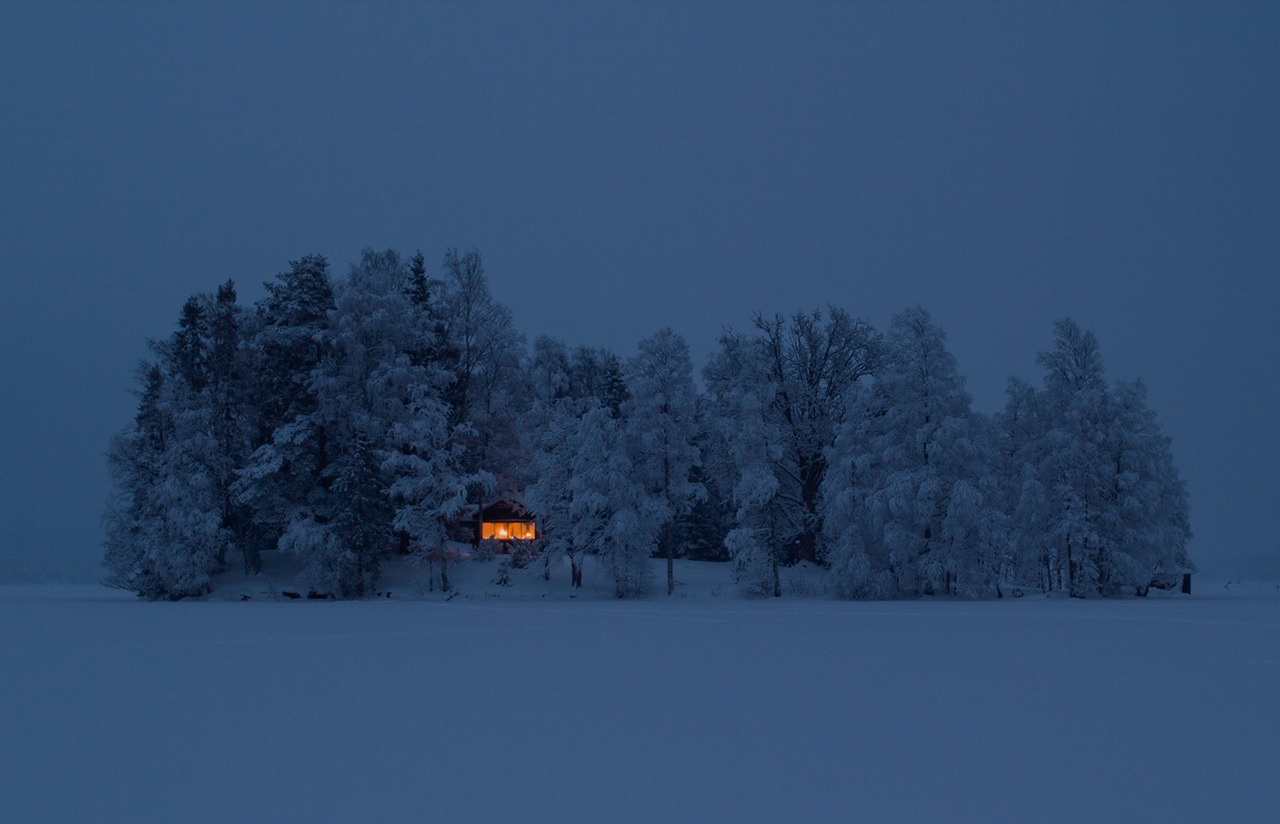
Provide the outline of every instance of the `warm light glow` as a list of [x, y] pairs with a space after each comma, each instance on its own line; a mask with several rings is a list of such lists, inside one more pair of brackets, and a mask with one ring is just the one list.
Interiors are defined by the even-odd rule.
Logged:
[[535, 524], [528, 522], [485, 522], [482, 526], [482, 539], [505, 540], [531, 540], [537, 537]]

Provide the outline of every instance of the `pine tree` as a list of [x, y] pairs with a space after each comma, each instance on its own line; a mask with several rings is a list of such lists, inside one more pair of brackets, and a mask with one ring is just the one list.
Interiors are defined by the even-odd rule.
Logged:
[[[392, 538], [395, 509], [385, 490], [393, 483], [383, 466], [399, 444], [393, 442], [393, 431], [423, 406], [414, 403], [443, 382], [438, 372], [414, 363], [411, 354], [421, 346], [423, 335], [406, 288], [412, 276], [394, 251], [378, 252], [366, 248], [360, 261], [338, 285], [328, 327], [321, 337], [325, 358], [314, 368], [310, 384], [316, 392], [316, 408], [310, 417], [314, 427], [325, 434], [330, 461], [321, 472], [321, 489], [311, 509], [312, 520], [335, 536], [343, 551], [341, 564], [323, 555], [304, 556], [304, 574], [313, 574], [316, 580], [344, 596], [368, 594], [375, 587], [381, 559], [388, 553]], [[327, 538], [312, 543], [322, 549], [328, 546]]]
[[[267, 283], [268, 296], [256, 305], [251, 324], [246, 324], [246, 420], [252, 451], [237, 474], [232, 490], [235, 503], [249, 512], [245, 538], [264, 548], [275, 549], [295, 521], [326, 517], [317, 511], [330, 483], [325, 472], [332, 458], [328, 432], [316, 414], [319, 404], [313, 378], [323, 358], [330, 311], [334, 308], [334, 293], [326, 259], [312, 254], [291, 263], [290, 271], [278, 275], [275, 283]], [[294, 547], [301, 545], [295, 535], [287, 544]]]
[[[207, 593], [210, 579], [225, 555], [230, 536], [223, 524], [216, 480], [210, 469], [210, 459], [219, 449], [212, 435], [208, 406], [191, 402], [191, 388], [158, 364], [145, 364], [139, 371], [140, 403], [134, 424], [113, 439], [107, 458], [113, 488], [104, 517], [106, 585], [130, 590], [147, 599], [177, 599]], [[155, 347], [161, 354], [174, 351], [171, 347]]]

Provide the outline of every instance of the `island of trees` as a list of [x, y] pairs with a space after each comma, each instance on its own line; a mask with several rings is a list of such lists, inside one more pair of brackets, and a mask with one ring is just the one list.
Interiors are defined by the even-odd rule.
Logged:
[[780, 595], [779, 568], [804, 561], [825, 566], [832, 590], [848, 598], [999, 597], [1014, 587], [1089, 595], [1142, 594], [1190, 572], [1188, 495], [1141, 381], [1107, 382], [1097, 339], [1068, 318], [1055, 323], [1039, 387], [1014, 378], [1003, 411], [991, 416], [975, 412], [943, 333], [921, 307], [902, 311], [883, 332], [835, 307], [789, 316], [757, 314], [747, 331], [725, 331], [696, 384], [686, 341], [667, 328], [643, 339], [629, 356], [540, 336], [529, 349], [506, 308], [491, 296], [478, 252], [449, 250], [438, 270], [422, 257], [368, 250], [344, 277], [334, 278], [324, 257], [304, 256], [267, 286], [267, 295], [250, 308], [239, 304], [233, 282], [186, 300], [171, 338], [151, 343], [152, 358], [137, 368], [137, 415], [112, 441], [108, 453], [112, 489], [105, 513], [105, 582], [151, 599], [199, 596], [233, 563], [256, 573], [264, 549], [292, 553], [300, 563], [299, 587], [336, 598], [359, 598], [375, 591], [381, 563], [396, 552], [431, 561], [423, 570], [448, 589], [445, 545], [451, 528], [492, 499], [519, 501], [539, 519], [536, 551], [549, 575], [553, 560], [568, 558], [573, 585], [581, 586], [583, 557], [598, 556], [620, 598], [646, 592], [651, 557], [667, 558], [667, 593], [674, 589], [674, 558], [726, 561], [747, 593]]

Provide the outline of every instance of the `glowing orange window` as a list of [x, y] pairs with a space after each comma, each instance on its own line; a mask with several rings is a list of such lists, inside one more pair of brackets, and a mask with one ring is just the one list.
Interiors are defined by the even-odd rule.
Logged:
[[484, 522], [482, 526], [482, 538], [496, 540], [533, 540], [536, 536], [535, 524], [528, 522], [499, 522]]

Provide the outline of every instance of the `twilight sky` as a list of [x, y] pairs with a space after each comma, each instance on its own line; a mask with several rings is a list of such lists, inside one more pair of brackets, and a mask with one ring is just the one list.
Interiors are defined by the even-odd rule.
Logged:
[[1280, 5], [1216, 3], [828, 4], [56, 4], [0, 3], [0, 462], [0, 580], [96, 576], [108, 437], [132, 418], [131, 374], [149, 339], [170, 335], [184, 298], [233, 277], [246, 304], [294, 257], [319, 252], [342, 274], [365, 245], [439, 258], [447, 246], [480, 248], [493, 288], [530, 340], [542, 333], [631, 354], [638, 339], [668, 324], [687, 338], [700, 368], [723, 326], [747, 327], [752, 314], [839, 305], [883, 328], [895, 311], [919, 302], [944, 326], [980, 411], [998, 410], [1010, 375], [1041, 381], [1034, 354], [1049, 346], [1052, 320], [1067, 314], [1098, 334], [1110, 377], [1144, 377], [1192, 495], [1193, 557], [1211, 576], [1280, 576]]

